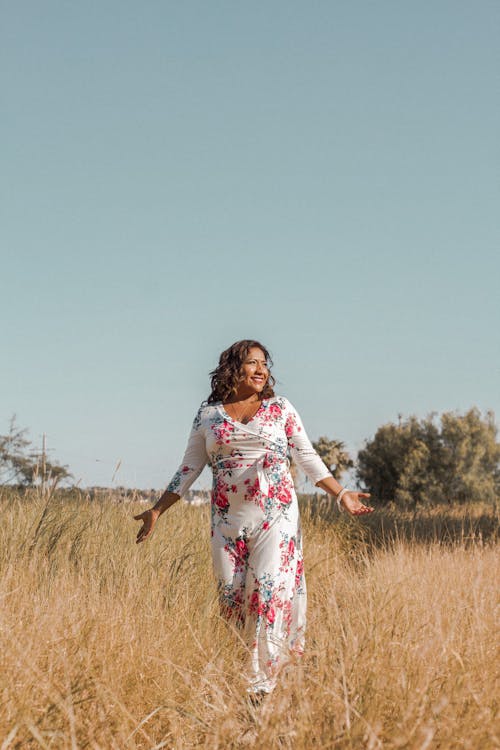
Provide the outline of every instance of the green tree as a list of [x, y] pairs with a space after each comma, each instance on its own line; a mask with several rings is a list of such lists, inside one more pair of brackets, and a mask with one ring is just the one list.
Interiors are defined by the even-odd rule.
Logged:
[[382, 426], [358, 454], [356, 471], [358, 480], [381, 503], [393, 501], [400, 505], [413, 507], [419, 503], [434, 502], [494, 501], [500, 493], [500, 446], [496, 440], [497, 432], [493, 413], [489, 411], [484, 419], [477, 408], [473, 408], [463, 415], [451, 412], [443, 413], [437, 424], [435, 413], [421, 420], [412, 416], [396, 425], [391, 423]]
[[441, 441], [442, 447], [441, 482], [449, 487], [452, 499], [462, 502], [472, 498], [495, 501], [500, 494], [500, 445], [497, 441], [497, 430], [493, 411], [488, 411], [484, 419], [477, 408], [472, 408], [464, 416], [458, 416], [452, 413], [444, 413], [441, 419]]
[[17, 426], [15, 414], [10, 421], [8, 434], [0, 436], [0, 484], [16, 484], [24, 486], [35, 486], [37, 482], [58, 481], [71, 477], [67, 467], [49, 460], [39, 451], [35, 450], [31, 442], [27, 437], [27, 430]]
[[[345, 449], [345, 444], [341, 441], [331, 440], [322, 435], [316, 442], [312, 442], [313, 447], [321, 458], [326, 467], [339, 482], [345, 472], [355, 465], [349, 454]], [[298, 474], [298, 468], [289, 454], [290, 470], [295, 484], [297, 482]]]
[[314, 448], [322, 460], [326, 467], [332, 474], [337, 481], [340, 481], [343, 474], [355, 465], [349, 454], [346, 450], [344, 442], [337, 440], [331, 440], [322, 435], [317, 441], [312, 443]]

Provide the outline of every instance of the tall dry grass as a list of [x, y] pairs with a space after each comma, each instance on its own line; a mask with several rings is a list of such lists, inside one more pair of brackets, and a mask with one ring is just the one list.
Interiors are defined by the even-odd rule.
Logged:
[[248, 705], [242, 673], [246, 648], [219, 617], [210, 560], [208, 508], [177, 504], [163, 517], [150, 543], [134, 546], [137, 524], [130, 519], [137, 505], [63, 498], [20, 497], [6, 492], [0, 498], [0, 644], [1, 674], [0, 749], [49, 748], [63, 749], [244, 748], [466, 748], [474, 750], [499, 747], [496, 622], [499, 572], [493, 513], [487, 509], [434, 511], [413, 516], [381, 513], [362, 521], [332, 518], [330, 506], [303, 505], [303, 519], [309, 612], [307, 651], [301, 662], [286, 670], [275, 693], [258, 709]]

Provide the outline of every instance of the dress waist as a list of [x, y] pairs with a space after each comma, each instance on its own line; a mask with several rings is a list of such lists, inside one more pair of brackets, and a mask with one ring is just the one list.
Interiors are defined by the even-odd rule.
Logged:
[[273, 475], [275, 475], [275, 482], [280, 480], [283, 476], [283, 472], [288, 472], [289, 468], [289, 463], [288, 458], [280, 453], [272, 451], [267, 451], [263, 454], [261, 453], [253, 457], [250, 454], [238, 457], [221, 457], [211, 462], [214, 480], [221, 474], [227, 476], [230, 472], [232, 480], [236, 478], [237, 483], [245, 478], [258, 476], [259, 481], [259, 488], [262, 493], [267, 494], [269, 489], [269, 485], [273, 483]]

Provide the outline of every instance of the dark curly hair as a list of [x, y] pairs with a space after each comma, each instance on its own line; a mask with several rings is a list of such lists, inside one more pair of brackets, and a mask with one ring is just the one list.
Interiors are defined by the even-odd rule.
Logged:
[[[260, 342], [253, 340], [242, 340], [236, 342], [220, 354], [218, 366], [210, 373], [212, 390], [207, 400], [208, 403], [224, 402], [236, 393], [241, 374], [241, 369], [250, 349], [254, 347], [261, 349], [265, 356], [269, 370], [273, 363], [268, 350]], [[269, 377], [260, 395], [260, 399], [269, 398], [275, 396], [273, 388], [275, 381], [270, 372]]]

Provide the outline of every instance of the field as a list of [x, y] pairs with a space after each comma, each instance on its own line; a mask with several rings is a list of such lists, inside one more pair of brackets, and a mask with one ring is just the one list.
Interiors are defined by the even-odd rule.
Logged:
[[69, 497], [21, 496], [6, 490], [0, 496], [0, 651], [1, 667], [0, 749], [17, 748], [152, 750], [156, 748], [327, 748], [375, 750], [379, 748], [461, 748], [475, 750], [500, 747], [498, 719], [498, 580], [497, 520], [492, 507], [445, 507], [412, 514], [382, 511], [367, 519], [338, 518], [329, 503], [302, 502], [306, 573], [309, 596], [307, 650], [301, 661], [283, 673], [278, 690], [257, 709], [247, 703], [242, 674], [245, 646], [219, 616], [209, 553], [209, 509], [177, 503], [160, 521], [154, 537], [142, 546], [133, 544], [138, 526], [131, 516], [145, 505]]

